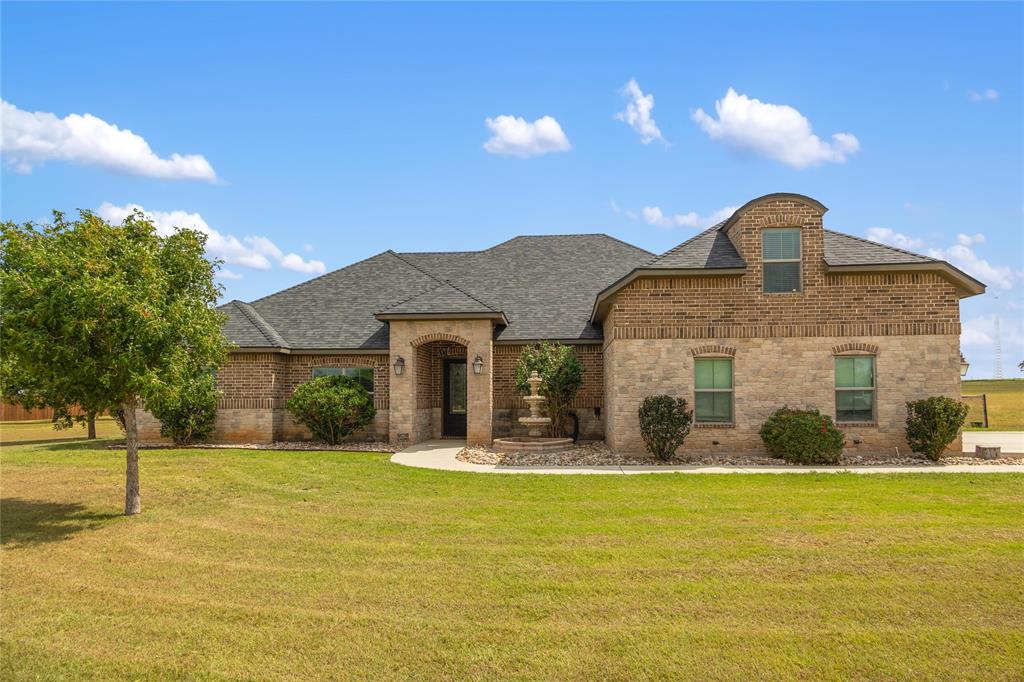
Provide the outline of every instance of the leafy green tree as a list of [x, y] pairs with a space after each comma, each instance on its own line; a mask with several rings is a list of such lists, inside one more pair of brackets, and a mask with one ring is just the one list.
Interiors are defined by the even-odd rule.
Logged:
[[356, 379], [345, 376], [320, 376], [298, 386], [286, 403], [287, 408], [297, 421], [308, 427], [316, 440], [335, 445], [357, 430], [371, 424], [376, 414], [372, 398], [369, 393]]
[[42, 399], [60, 411], [78, 405], [95, 412], [122, 410], [127, 441], [125, 515], [137, 514], [141, 509], [136, 408], [161, 399], [200, 369], [219, 366], [227, 351], [221, 331], [222, 315], [213, 308], [220, 290], [213, 280], [217, 263], [204, 258], [205, 235], [185, 229], [163, 237], [140, 211], [128, 216], [121, 225], [112, 225], [86, 210], [74, 221], [55, 211], [52, 225], [3, 223], [0, 227], [0, 293], [4, 302], [0, 315], [0, 343], [13, 362], [0, 364], [0, 371], [12, 365], [15, 373], [3, 379], [4, 388], [21, 379], [26, 382], [25, 401]]
[[553, 437], [561, 437], [564, 433], [564, 427], [570, 404], [582, 385], [583, 366], [572, 347], [558, 343], [543, 342], [539, 344], [524, 347], [515, 369], [516, 390], [522, 395], [528, 395], [530, 391], [528, 380], [532, 372], [536, 371], [543, 381], [538, 390], [539, 394], [546, 397], [543, 408], [547, 416], [551, 419], [550, 432]]

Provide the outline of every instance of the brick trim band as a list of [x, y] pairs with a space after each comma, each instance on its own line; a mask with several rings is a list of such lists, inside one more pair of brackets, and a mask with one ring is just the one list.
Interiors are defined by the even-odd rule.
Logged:
[[875, 323], [808, 325], [751, 325], [688, 327], [650, 326], [618, 327], [614, 329], [613, 338], [627, 340], [674, 339], [755, 338], [803, 337], [897, 336], [920, 335], [960, 335], [960, 324], [952, 322], [924, 322], [920, 323]]
[[857, 352], [873, 355], [878, 355], [878, 346], [860, 342], [849, 342], [833, 347], [833, 354], [838, 355], [846, 353]]
[[[277, 409], [285, 409], [286, 398], [220, 398], [217, 405], [218, 409], [251, 409], [255, 410], [264, 409], [274, 410]], [[374, 398], [374, 408], [380, 410], [385, 410], [389, 409], [389, 398]]]
[[690, 349], [691, 353], [694, 357], [705, 355], [726, 355], [730, 357], [735, 357], [736, 348], [720, 345], [703, 345], [701, 346], [697, 346]]
[[443, 341], [456, 343], [468, 347], [469, 341], [464, 338], [451, 333], [441, 332], [436, 332], [421, 336], [411, 341], [410, 345], [415, 348], [430, 342]]

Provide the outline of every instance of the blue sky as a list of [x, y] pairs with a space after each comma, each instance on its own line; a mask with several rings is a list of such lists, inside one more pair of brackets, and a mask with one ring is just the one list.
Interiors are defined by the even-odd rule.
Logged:
[[1020, 4], [349, 5], [345, 4], [2, 4], [3, 219], [39, 220], [55, 209], [90, 208], [115, 218], [135, 204], [169, 224], [200, 221], [212, 232], [211, 249], [228, 258], [224, 297], [250, 300], [384, 250], [455, 250], [484, 248], [518, 234], [604, 232], [659, 253], [686, 239], [721, 212], [767, 192], [807, 193], [828, 205], [827, 227], [940, 255], [990, 284], [989, 294], [963, 302], [964, 350], [972, 362], [971, 377], [991, 376], [995, 318], [1001, 322], [1005, 374], [1012, 377], [1024, 355], [1024, 244], [1024, 128], [1021, 99], [1024, 10]]

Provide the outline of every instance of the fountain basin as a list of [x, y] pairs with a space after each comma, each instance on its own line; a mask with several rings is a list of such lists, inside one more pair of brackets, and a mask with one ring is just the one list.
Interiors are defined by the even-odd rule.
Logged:
[[529, 437], [509, 437], [496, 439], [492, 443], [492, 449], [501, 452], [556, 452], [573, 448], [573, 438]]

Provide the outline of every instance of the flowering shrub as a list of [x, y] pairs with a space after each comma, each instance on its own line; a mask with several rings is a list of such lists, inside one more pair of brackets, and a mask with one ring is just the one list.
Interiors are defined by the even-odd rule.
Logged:
[[818, 410], [796, 410], [783, 407], [772, 414], [759, 430], [766, 449], [772, 455], [797, 464], [838, 464], [845, 439], [843, 433], [837, 429], [829, 416], [820, 414]]

